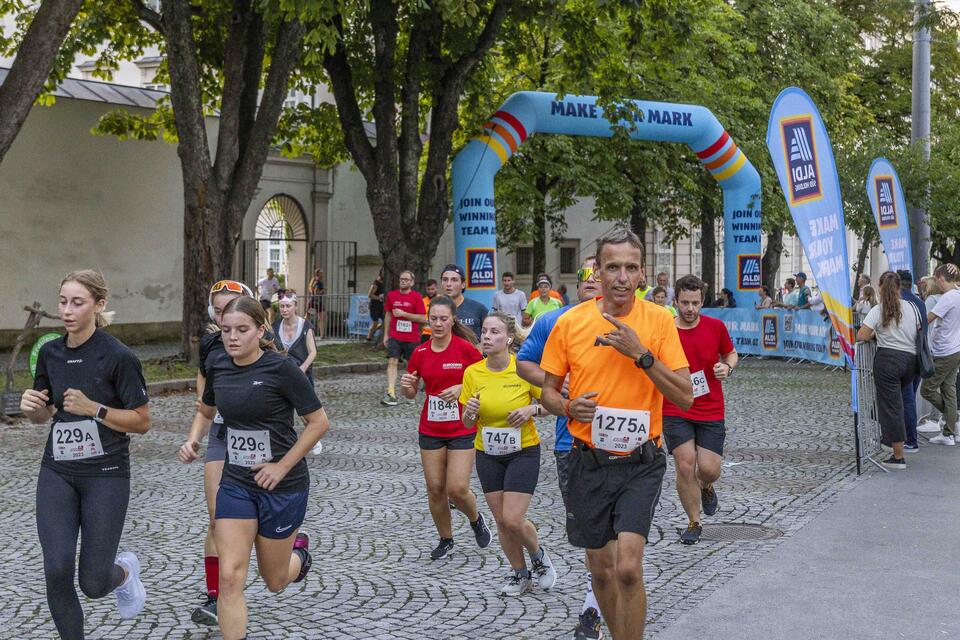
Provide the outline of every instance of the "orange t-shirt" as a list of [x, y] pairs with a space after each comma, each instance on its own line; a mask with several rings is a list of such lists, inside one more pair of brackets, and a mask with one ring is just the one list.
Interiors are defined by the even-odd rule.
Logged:
[[[578, 305], [559, 317], [547, 341], [541, 363], [544, 371], [562, 378], [570, 373], [569, 397], [574, 398], [589, 392], [598, 392], [598, 396], [593, 398], [599, 406], [621, 409], [650, 411], [649, 439], [659, 438], [662, 432], [662, 412], [663, 396], [645, 372], [630, 359], [609, 346], [596, 345], [596, 338], [616, 328], [602, 317], [597, 298], [595, 302]], [[617, 320], [633, 328], [641, 342], [655, 357], [672, 371], [689, 367], [671, 312], [665, 308], [644, 300], [636, 300], [630, 312]], [[591, 423], [570, 420], [569, 429], [574, 437], [593, 446]]]
[[432, 335], [432, 331], [429, 326], [429, 307], [431, 299], [427, 296], [423, 296], [423, 301], [426, 315], [428, 320], [427, 323], [423, 324], [421, 328], [422, 335], [428, 336]]

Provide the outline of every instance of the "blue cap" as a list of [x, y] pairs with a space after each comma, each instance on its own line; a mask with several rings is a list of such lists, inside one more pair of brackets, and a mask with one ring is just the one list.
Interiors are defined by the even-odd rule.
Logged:
[[799, 278], [807, 279], [807, 275], [803, 272], [802, 271], [794, 274], [794, 277]]

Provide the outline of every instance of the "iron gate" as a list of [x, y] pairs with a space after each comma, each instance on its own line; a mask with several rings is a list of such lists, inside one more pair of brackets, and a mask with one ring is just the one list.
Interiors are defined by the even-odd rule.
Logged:
[[312, 278], [313, 269], [318, 268], [324, 270], [325, 289], [328, 294], [337, 294], [356, 293], [357, 279], [357, 241], [315, 241], [314, 246], [312, 264], [310, 274]]

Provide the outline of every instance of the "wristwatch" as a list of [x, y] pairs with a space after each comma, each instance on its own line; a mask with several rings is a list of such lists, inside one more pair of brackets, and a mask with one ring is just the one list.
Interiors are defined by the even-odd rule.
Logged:
[[98, 409], [95, 415], [96, 419], [101, 421], [107, 418], [108, 408], [103, 405], [99, 405]]
[[651, 368], [654, 364], [655, 360], [654, 357], [650, 351], [648, 351], [642, 355], [634, 361], [635, 366], [644, 370]]

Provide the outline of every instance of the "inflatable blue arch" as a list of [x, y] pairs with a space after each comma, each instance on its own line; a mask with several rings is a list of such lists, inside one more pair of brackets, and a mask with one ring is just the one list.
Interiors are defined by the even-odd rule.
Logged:
[[[495, 175], [528, 137], [537, 133], [603, 137], [611, 137], [614, 132], [612, 123], [605, 118], [596, 97], [569, 95], [562, 98], [551, 93], [520, 92], [512, 95], [484, 126], [485, 134], [471, 140], [455, 158], [452, 167], [456, 260], [467, 269], [467, 297], [491, 306], [493, 294], [499, 285], [494, 190]], [[761, 287], [760, 177], [755, 168], [710, 110], [701, 106], [641, 101], [633, 101], [635, 120], [630, 134], [632, 139], [684, 143], [693, 150], [722, 188], [724, 208], [724, 286], [734, 292], [755, 291]]]

